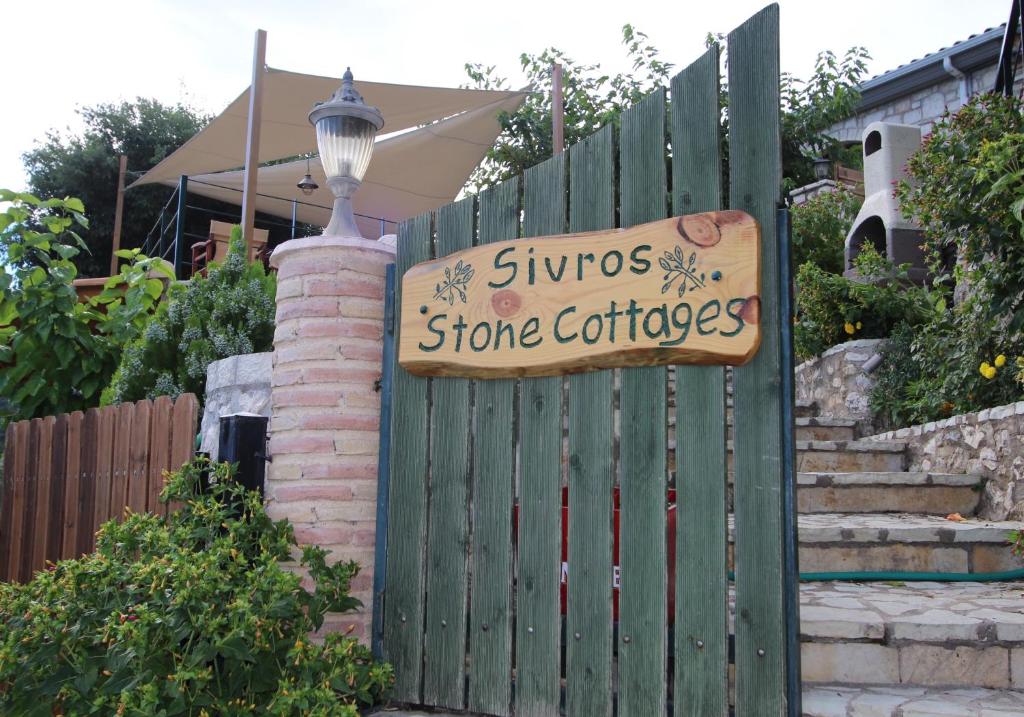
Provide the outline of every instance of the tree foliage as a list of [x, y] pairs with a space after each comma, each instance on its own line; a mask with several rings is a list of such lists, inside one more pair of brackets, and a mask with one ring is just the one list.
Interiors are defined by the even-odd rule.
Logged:
[[[622, 41], [633, 71], [614, 75], [602, 72], [600, 64], [579, 62], [553, 46], [538, 54], [522, 53], [519, 61], [532, 91], [518, 111], [499, 115], [502, 132], [483, 162], [470, 178], [466, 187], [475, 192], [514, 176], [552, 156], [551, 64], [559, 63], [563, 65], [564, 122], [566, 147], [584, 139], [606, 124], [617, 124], [622, 111], [636, 102], [655, 87], [667, 85], [674, 65], [662, 60], [646, 34], [628, 24], [622, 27]], [[827, 155], [850, 166], [859, 166], [860, 150], [848, 151], [824, 132], [832, 125], [853, 113], [859, 100], [858, 86], [866, 70], [867, 50], [855, 46], [839, 57], [829, 50], [819, 54], [812, 75], [806, 82], [786, 73], [781, 77], [783, 174], [785, 191], [814, 182], [813, 158]], [[465, 65], [470, 87], [484, 89], [509, 89], [509, 81], [496, 73], [495, 67], [470, 62]], [[728, 97], [723, 76], [722, 101], [723, 142], [727, 142]], [[705, 44], [724, 44], [725, 36], [709, 34]], [[723, 153], [727, 158], [729, 148], [723, 145]]]
[[[152, 167], [184, 143], [207, 124], [210, 118], [185, 104], [166, 105], [152, 99], [138, 98], [132, 102], [106, 103], [80, 109], [78, 113], [85, 128], [79, 133], [49, 131], [43, 140], [22, 156], [28, 179], [29, 192], [44, 199], [72, 196], [80, 198], [90, 209], [91, 223], [79, 233], [89, 251], [74, 257], [81, 276], [106, 276], [109, 271], [118, 175], [119, 155], [127, 155], [129, 170], [144, 170]], [[164, 186], [144, 186], [125, 192], [122, 247], [139, 247], [172, 191]]]
[[[920, 224], [926, 233], [924, 246], [935, 281], [935, 290], [943, 296], [942, 311], [936, 311], [928, 322], [904, 329], [889, 346], [871, 400], [873, 409], [894, 425], [926, 422], [956, 413], [970, 412], [1019, 400], [1024, 392], [1014, 367], [1024, 356], [1024, 170], [1019, 159], [1024, 153], [1024, 106], [1018, 98], [987, 95], [974, 98], [954, 114], [948, 113], [934, 125], [932, 132], [907, 165], [908, 179], [899, 184], [896, 191], [904, 215]], [[952, 291], [957, 283], [963, 291]]]
[[[636, 102], [655, 86], [667, 83], [672, 65], [661, 60], [646, 34], [627, 24], [622, 27], [622, 42], [634, 71], [612, 76], [602, 71], [600, 64], [580, 63], [558, 48], [548, 48], [537, 54], [522, 53], [518, 60], [532, 90], [521, 107], [513, 113], [504, 112], [499, 116], [502, 132], [482, 163], [471, 176], [466, 185], [475, 192], [520, 174], [526, 169], [552, 156], [552, 64], [559, 63], [563, 68], [564, 126], [565, 144], [569, 146], [589, 136], [605, 125], [617, 123], [622, 110]], [[509, 89], [509, 79], [497, 75], [494, 66], [485, 66], [479, 63], [467, 63], [465, 67], [470, 83], [466, 86], [478, 89]]]
[[175, 396], [189, 391], [202, 398], [205, 393], [206, 370], [210, 362], [236, 355], [271, 350], [274, 332], [276, 284], [276, 276], [265, 272], [262, 262], [246, 262], [240, 228], [236, 226], [232, 232], [228, 254], [221, 264], [212, 264], [207, 277], [196, 276], [187, 286], [177, 285], [142, 331], [141, 336], [126, 347], [115, 375], [102, 396], [103, 405], [166, 395]]
[[812, 197], [803, 203], [792, 207], [790, 212], [792, 225], [791, 235], [793, 262], [796, 267], [808, 262], [812, 263], [820, 270], [835, 274], [842, 274], [844, 266], [844, 249], [846, 236], [862, 204], [862, 198], [840, 185], [833, 191], [825, 191]]
[[129, 514], [122, 522], [110, 521], [100, 529], [95, 553], [59, 563], [24, 585], [0, 583], [0, 713], [23, 715], [224, 716], [301, 714], [319, 717], [358, 717], [357, 706], [375, 703], [392, 681], [391, 667], [373, 660], [368, 649], [354, 639], [333, 632], [319, 645], [309, 635], [322, 626], [326, 611], [347, 612], [361, 604], [348, 593], [359, 566], [350, 561], [327, 565], [325, 549], [306, 546], [301, 553], [314, 587], [306, 589], [300, 575], [281, 566], [297, 546], [291, 524], [268, 518], [259, 492], [249, 492], [232, 480], [230, 466], [197, 460], [170, 477], [160, 499], [179, 501], [183, 505], [166, 519], [148, 514]]
[[77, 198], [41, 200], [30, 194], [0, 190], [0, 202], [9, 202], [0, 215], [0, 363], [0, 395], [13, 402], [12, 419], [39, 417], [97, 406], [101, 389], [109, 382], [124, 346], [140, 335], [143, 326], [155, 310], [165, 285], [158, 277], [173, 278], [172, 272], [159, 260], [144, 257], [136, 251], [126, 250], [120, 255], [128, 261], [119, 274], [108, 279], [101, 294], [81, 303], [72, 284], [78, 273], [74, 261], [86, 246], [77, 231], [88, 227], [83, 203]]

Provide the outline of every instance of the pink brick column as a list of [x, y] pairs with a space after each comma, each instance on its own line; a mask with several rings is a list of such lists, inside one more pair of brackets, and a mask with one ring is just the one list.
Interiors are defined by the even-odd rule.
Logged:
[[363, 239], [320, 236], [287, 241], [275, 249], [270, 262], [278, 271], [277, 305], [272, 390], [271, 449], [272, 458], [266, 482], [267, 512], [275, 519], [290, 519], [300, 544], [317, 544], [331, 551], [331, 560], [356, 560], [362, 569], [353, 586], [353, 594], [365, 604], [362, 612], [326, 620], [324, 630], [352, 630], [352, 634], [368, 642], [372, 607], [380, 400], [375, 384], [381, 375], [385, 266], [394, 261], [394, 247]]

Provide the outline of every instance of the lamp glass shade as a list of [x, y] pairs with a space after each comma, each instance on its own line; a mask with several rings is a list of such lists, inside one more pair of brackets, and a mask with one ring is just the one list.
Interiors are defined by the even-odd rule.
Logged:
[[332, 115], [319, 118], [315, 125], [320, 158], [326, 176], [351, 178], [360, 183], [367, 170], [372, 155], [374, 141], [377, 130], [373, 123], [360, 117], [340, 115]]

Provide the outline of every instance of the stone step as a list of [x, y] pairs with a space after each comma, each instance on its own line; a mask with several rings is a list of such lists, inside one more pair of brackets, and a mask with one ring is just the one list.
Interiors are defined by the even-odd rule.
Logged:
[[1018, 717], [1024, 713], [1024, 692], [1011, 690], [933, 688], [906, 686], [858, 687], [842, 685], [816, 685], [803, 688], [803, 717], [934, 717], [938, 715], [956, 717]]
[[[909, 688], [958, 687], [1002, 690], [1024, 686], [1024, 582], [1002, 583], [823, 583], [803, 583], [800, 589], [802, 674], [803, 684], [878, 685], [899, 685]], [[938, 711], [928, 714], [948, 714]]]
[[1010, 532], [1024, 527], [1024, 523], [1013, 521], [999, 522], [971, 519], [958, 523], [941, 517], [916, 514], [856, 514], [819, 513], [798, 515], [800, 571], [805, 572], [889, 571], [938, 572], [998, 572], [1021, 567], [1021, 561], [1012, 555], [1007, 539]]
[[[857, 438], [856, 433], [858, 425], [858, 421], [854, 419], [823, 417], [796, 417], [795, 422], [795, 440], [842, 441], [851, 441]], [[728, 419], [728, 426], [729, 436], [732, 436], [733, 421], [731, 414]], [[675, 427], [676, 416], [673, 412], [669, 417], [668, 424]]]
[[981, 494], [983, 479], [978, 476], [929, 473], [887, 472], [860, 472], [856, 473], [806, 472], [797, 475], [797, 492], [798, 510], [802, 513], [920, 513], [944, 516], [956, 512], [967, 518], [975, 513]]
[[[865, 440], [847, 441], [818, 441], [796, 440], [796, 472], [899, 472], [903, 470], [905, 462], [905, 443], [901, 441], [869, 441]], [[729, 441], [727, 445], [729, 456], [729, 470], [732, 470], [733, 441]], [[674, 441], [670, 441], [670, 451], [674, 453]]]

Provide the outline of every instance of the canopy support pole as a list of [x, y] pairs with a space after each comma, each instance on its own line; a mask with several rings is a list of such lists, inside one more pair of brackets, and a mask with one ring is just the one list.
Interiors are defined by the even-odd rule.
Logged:
[[263, 88], [265, 72], [266, 42], [267, 32], [259, 28], [256, 32], [251, 84], [250, 88], [246, 145], [246, 155], [242, 210], [242, 231], [246, 246], [246, 257], [250, 256], [254, 229], [257, 175], [259, 163], [259, 151]]
[[559, 63], [554, 63], [552, 67], [552, 120], [553, 142], [553, 155], [557, 155], [563, 152], [564, 146], [564, 108], [563, 85], [563, 66]]
[[123, 207], [125, 187], [125, 179], [127, 164], [127, 155], [121, 155], [119, 159], [119, 172], [116, 197], [114, 221], [110, 270], [110, 276], [114, 276], [118, 274], [118, 260], [117, 253], [120, 249], [120, 245], [123, 216]]

